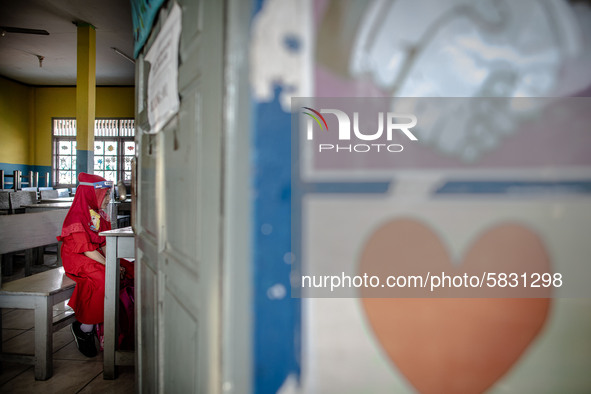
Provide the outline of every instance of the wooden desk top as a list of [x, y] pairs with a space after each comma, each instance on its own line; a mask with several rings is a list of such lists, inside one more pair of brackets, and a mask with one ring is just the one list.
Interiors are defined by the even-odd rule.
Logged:
[[133, 237], [134, 235], [133, 231], [131, 226], [127, 227], [126, 227], [100, 232], [99, 234], [100, 236], [111, 237], [115, 236], [126, 237]]
[[21, 205], [21, 208], [32, 209], [69, 209], [73, 203], [69, 202], [55, 202], [53, 203], [43, 203], [31, 204]]
[[72, 206], [72, 202], [44, 202], [46, 203], [33, 204], [29, 204], [21, 205], [21, 208], [34, 209], [36, 208], [41, 209], [68, 209]]
[[74, 198], [75, 197], [59, 197], [55, 198], [41, 199], [40, 203], [52, 203], [69, 202], [73, 202]]

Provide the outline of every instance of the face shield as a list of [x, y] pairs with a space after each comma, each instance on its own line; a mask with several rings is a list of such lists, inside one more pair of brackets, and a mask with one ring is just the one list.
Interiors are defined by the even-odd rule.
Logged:
[[113, 181], [102, 181], [98, 182], [80, 182], [79, 185], [92, 186], [95, 190], [100, 189], [108, 189], [105, 196], [108, 196], [108, 202], [106, 206], [107, 207], [103, 207], [103, 201], [97, 201], [99, 208], [103, 210], [112, 224], [114, 219], [116, 221], [114, 205], [114, 194]]

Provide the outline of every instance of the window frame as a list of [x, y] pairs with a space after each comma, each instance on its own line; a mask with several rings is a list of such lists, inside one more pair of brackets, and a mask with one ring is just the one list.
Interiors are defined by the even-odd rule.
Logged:
[[[110, 120], [117, 121], [118, 131], [121, 127], [122, 121], [133, 121], [135, 118], [127, 117], [97, 117], [95, 120], [94, 141], [117, 141], [117, 165], [116, 174], [117, 180], [123, 180], [124, 184], [129, 186], [132, 180], [124, 180], [125, 166], [125, 157], [131, 155], [125, 155], [125, 142], [134, 142], [137, 150], [137, 145], [135, 139], [135, 129], [134, 136], [96, 136], [97, 129], [96, 121], [105, 120]], [[70, 141], [76, 141], [76, 135], [72, 136], [55, 136], [55, 128], [56, 120], [75, 120], [75, 118], [69, 117], [52, 117], [51, 136], [52, 134], [52, 145], [51, 149], [52, 155], [52, 166], [51, 171], [53, 179], [53, 188], [71, 188], [76, 187], [76, 182], [69, 184], [63, 184], [59, 183], [59, 141], [69, 140]], [[76, 158], [76, 151], [71, 155]], [[76, 169], [72, 167], [72, 171], [75, 173]], [[94, 160], [93, 162], [93, 174], [94, 172]], [[135, 158], [135, 149], [133, 156]], [[75, 174], [73, 178], [75, 179]]]

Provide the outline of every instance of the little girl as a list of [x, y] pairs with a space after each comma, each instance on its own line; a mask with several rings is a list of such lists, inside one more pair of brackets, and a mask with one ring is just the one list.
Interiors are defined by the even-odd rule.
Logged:
[[74, 310], [77, 321], [72, 324], [71, 329], [79, 351], [87, 357], [93, 357], [97, 355], [97, 351], [93, 337], [94, 325], [103, 322], [104, 310], [105, 270], [105, 249], [106, 241], [105, 237], [99, 236], [99, 232], [110, 230], [111, 224], [104, 210], [109, 202], [113, 182], [96, 175], [80, 173], [78, 178], [79, 184], [71, 207], [64, 221], [61, 234], [57, 239], [63, 242], [61, 253], [65, 274], [76, 282], [76, 286], [68, 304]]

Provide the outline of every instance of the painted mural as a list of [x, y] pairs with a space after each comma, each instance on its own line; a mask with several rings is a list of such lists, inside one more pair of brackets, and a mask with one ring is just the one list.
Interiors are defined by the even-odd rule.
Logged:
[[[591, 57], [588, 29], [591, 11], [584, 3], [560, 1], [367, 1], [264, 1], [258, 4], [253, 20], [250, 65], [255, 118], [255, 219], [257, 319], [262, 337], [256, 339], [256, 392], [308, 393], [410, 392], [491, 393], [583, 392], [591, 390], [591, 301], [584, 289], [590, 273], [585, 260], [591, 251], [584, 235], [591, 231], [589, 102]], [[289, 299], [290, 286], [301, 286], [301, 274], [329, 276], [339, 273], [361, 276], [377, 265], [395, 272], [421, 265], [442, 271], [485, 269], [490, 272], [514, 267], [572, 278], [568, 288], [555, 286], [544, 297], [522, 298], [374, 298], [362, 286], [338, 298], [314, 288], [300, 291], [301, 299]], [[417, 143], [392, 160], [348, 154], [326, 160], [319, 151], [305, 147], [305, 137], [293, 137], [292, 118], [311, 124], [319, 141], [340, 126], [332, 115], [325, 115], [332, 98], [380, 99], [385, 111], [402, 109], [418, 114]], [[280, 344], [281, 354], [272, 351], [268, 339]], [[419, 123], [425, 119], [438, 126], [429, 128]], [[303, 107], [297, 97], [312, 98]], [[291, 235], [283, 230], [291, 222]]]

